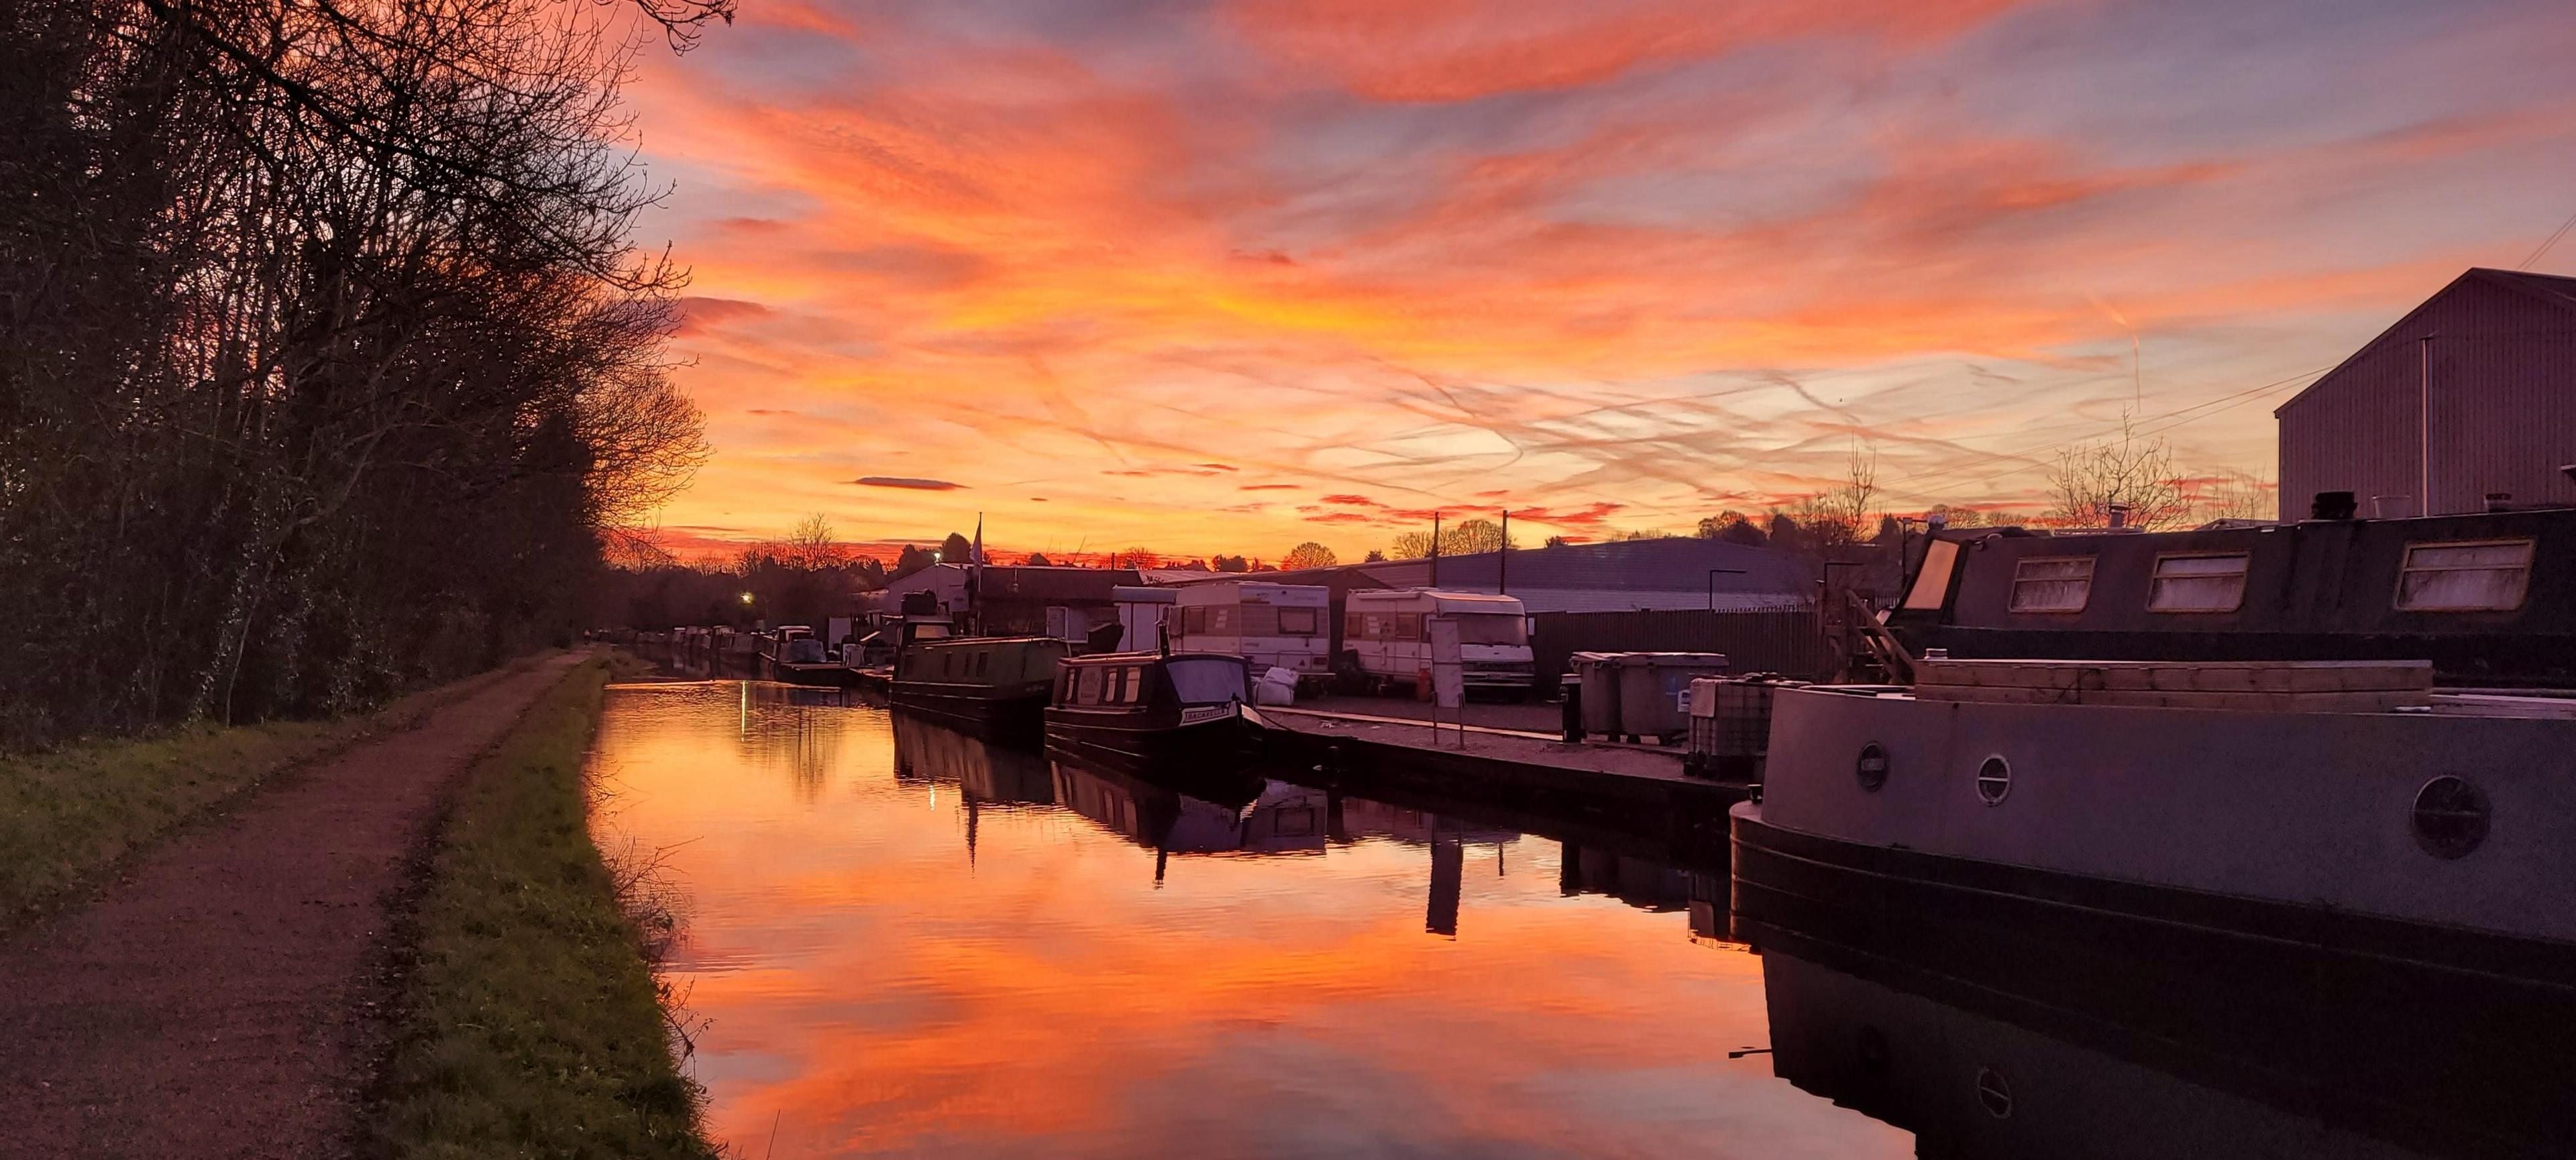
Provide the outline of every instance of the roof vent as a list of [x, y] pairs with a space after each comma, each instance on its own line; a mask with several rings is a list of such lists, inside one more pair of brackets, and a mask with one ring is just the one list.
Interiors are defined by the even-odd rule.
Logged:
[[2491, 513], [2511, 511], [2512, 492], [2490, 492], [2485, 494], [2486, 510]]
[[2112, 503], [2107, 506], [2109, 528], [2115, 530], [2125, 528], [2131, 511], [2131, 505], [2124, 503]]

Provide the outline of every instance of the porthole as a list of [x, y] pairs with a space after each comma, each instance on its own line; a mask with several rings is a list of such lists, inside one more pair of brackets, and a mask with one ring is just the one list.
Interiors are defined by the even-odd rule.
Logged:
[[2013, 1098], [2008, 1084], [1999, 1072], [1989, 1067], [1979, 1069], [1976, 1079], [1977, 1098], [1981, 1106], [1995, 1119], [2006, 1119], [2010, 1117], [2013, 1106]]
[[2009, 795], [2012, 779], [2011, 769], [2005, 759], [1999, 755], [1988, 757], [1978, 770], [1975, 780], [1976, 792], [1987, 805], [1999, 805]]
[[2482, 790], [2459, 777], [2444, 775], [2428, 781], [2417, 793], [2412, 812], [2412, 828], [2418, 845], [2429, 854], [2447, 860], [2464, 857], [2482, 844], [2489, 828], [2489, 804]]
[[1856, 776], [1862, 788], [1867, 791], [1877, 791], [1885, 784], [1890, 768], [1890, 761], [1886, 751], [1879, 743], [1872, 742], [1864, 745], [1859, 753], [1856, 765]]

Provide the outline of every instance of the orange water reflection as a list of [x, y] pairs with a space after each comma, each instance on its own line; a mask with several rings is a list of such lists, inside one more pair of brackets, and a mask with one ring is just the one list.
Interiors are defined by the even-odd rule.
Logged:
[[613, 690], [595, 760], [623, 791], [603, 828], [660, 848], [687, 903], [688, 938], [674, 973], [706, 1027], [695, 1067], [712, 1092], [711, 1127], [743, 1153], [784, 1157], [896, 1154], [1099, 1156], [1604, 1155], [1905, 1156], [1910, 1137], [1790, 1089], [1760, 1057], [1728, 1061], [1727, 1049], [1767, 1042], [1758, 959], [1690, 936], [1688, 875], [1587, 853], [1570, 860], [1556, 842], [1222, 771], [1190, 779], [1189, 792], [1004, 750], [838, 698], [719, 683]]

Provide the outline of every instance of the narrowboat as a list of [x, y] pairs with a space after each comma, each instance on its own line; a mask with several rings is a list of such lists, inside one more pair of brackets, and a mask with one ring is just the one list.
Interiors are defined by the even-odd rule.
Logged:
[[1060, 664], [1051, 702], [1044, 712], [1047, 744], [1097, 761], [1152, 766], [1237, 765], [1245, 758], [1250, 738], [1240, 710], [1248, 700], [1247, 665], [1242, 657], [1215, 653], [1160, 653], [1134, 652], [1068, 658]]
[[759, 655], [762, 676], [766, 679], [783, 683], [820, 687], [849, 688], [858, 686], [857, 671], [828, 657], [824, 642], [803, 626], [785, 626], [764, 637]]
[[2576, 777], [2576, 703], [2563, 698], [2439, 693], [2425, 661], [2226, 663], [1964, 661], [1926, 659], [1912, 690], [1819, 686], [1775, 691], [1766, 777], [1757, 800], [1734, 807], [1731, 825], [1739, 911], [1758, 914], [1761, 898], [1788, 897], [1844, 908], [1862, 925], [1918, 922], [1974, 904], [2012, 903], [2018, 929], [2104, 945], [2193, 944], [2213, 966], [2212, 985], [2233, 985], [2220, 965], [2255, 951], [2294, 951], [2328, 964], [2371, 964], [2469, 976], [2576, 982]]
[[1035, 742], [1042, 734], [1043, 716], [1060, 664], [1070, 651], [1066, 641], [1045, 637], [957, 638], [925, 640], [908, 645], [897, 655], [888, 693], [893, 706], [963, 727], [970, 732], [1004, 742]]
[[2576, 688], [2576, 509], [2517, 510], [2388, 520], [2352, 519], [2350, 497], [2328, 494], [2312, 505], [2319, 518], [2284, 524], [2238, 524], [2172, 532], [2103, 531], [2054, 535], [2017, 528], [1947, 529], [1934, 534], [1886, 627], [1914, 654], [1940, 651], [1954, 658], [2074, 658], [2108, 660], [2429, 660], [2443, 685]]

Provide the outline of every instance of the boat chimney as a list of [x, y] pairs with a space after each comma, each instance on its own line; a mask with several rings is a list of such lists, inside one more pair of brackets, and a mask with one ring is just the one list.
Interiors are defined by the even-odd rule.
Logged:
[[2355, 518], [2357, 511], [2357, 496], [2351, 491], [2324, 491], [2313, 494], [2311, 509], [2312, 518], [2319, 520], [2349, 520]]
[[2127, 520], [2131, 510], [2130, 504], [2122, 503], [2113, 503], [2107, 506], [2109, 528], [2113, 530], [2119, 530], [2127, 527]]
[[2506, 512], [2511, 510], [2512, 493], [2508, 492], [2490, 492], [2485, 494], [2486, 511], [2491, 513]]

